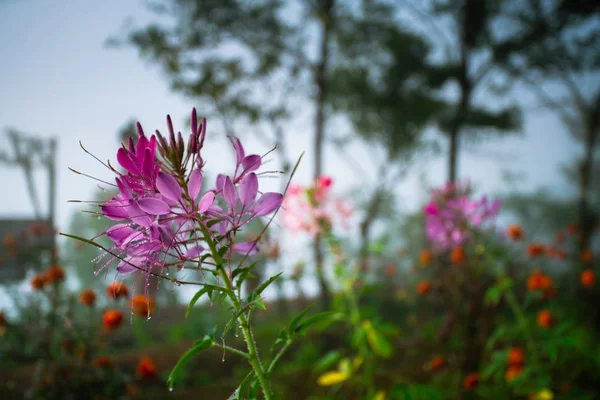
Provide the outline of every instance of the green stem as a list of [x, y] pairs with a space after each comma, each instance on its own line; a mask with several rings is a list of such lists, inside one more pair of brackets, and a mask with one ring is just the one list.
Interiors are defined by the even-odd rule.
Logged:
[[[247, 346], [248, 350], [248, 360], [258, 378], [266, 400], [272, 400], [272, 393], [270, 383], [260, 360], [256, 344], [251, 328], [245, 313], [241, 313], [238, 317]], [[218, 274], [224, 282], [225, 288], [236, 312], [238, 312], [242, 307], [241, 301], [237, 296], [227, 273], [225, 270], [222, 258], [220, 257], [215, 244], [207, 227], [200, 223], [199, 226], [206, 242], [209, 246], [213, 259], [215, 262]]]
[[214, 343], [213, 342], [212, 346], [220, 349], [225, 350], [238, 355], [248, 360], [250, 359], [249, 354], [230, 346], [222, 344]]
[[279, 360], [291, 345], [292, 344], [292, 340], [287, 340], [284, 346], [279, 350], [278, 354], [274, 357], [269, 366], [266, 372], [268, 377], [271, 374], [275, 366]]
[[524, 332], [528, 345], [529, 351], [532, 355], [535, 366], [539, 368], [539, 361], [535, 344], [533, 337], [529, 328], [529, 324], [525, 315], [519, 304], [513, 291], [510, 288], [505, 291], [505, 297], [508, 303], [516, 317], [519, 324], [521, 328]]

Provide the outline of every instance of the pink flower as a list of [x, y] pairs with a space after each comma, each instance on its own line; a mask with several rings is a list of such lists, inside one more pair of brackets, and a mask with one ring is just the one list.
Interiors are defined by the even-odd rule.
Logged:
[[429, 239], [439, 248], [446, 249], [461, 246], [472, 238], [473, 231], [483, 226], [486, 222], [494, 219], [499, 211], [500, 201], [496, 199], [490, 203], [485, 195], [479, 201], [469, 199], [470, 192], [468, 184], [446, 184], [445, 188], [432, 190], [432, 199], [424, 208], [426, 220], [426, 232]]
[[[174, 267], [180, 270], [186, 262], [199, 262], [205, 250], [202, 233], [198, 226], [204, 226], [210, 233], [218, 247], [228, 246], [233, 250], [246, 253], [259, 250], [254, 242], [236, 242], [235, 237], [238, 231], [255, 217], [267, 216], [279, 208], [283, 197], [281, 193], [259, 193], [259, 183], [256, 171], [261, 165], [261, 156], [254, 154], [246, 155], [239, 138], [229, 138], [236, 153], [235, 171], [233, 177], [219, 174], [215, 188], [202, 192], [204, 162], [200, 154], [204, 143], [206, 124], [205, 118], [198, 124], [195, 108], [191, 120], [192, 132], [189, 138], [186, 151], [181, 133], [175, 136], [170, 117], [166, 117], [169, 133], [169, 143], [158, 131], [148, 139], [143, 132], [141, 125], [137, 124], [138, 137], [137, 144], [130, 138], [128, 146], [117, 150], [117, 159], [125, 172], [118, 172], [115, 180], [118, 194], [101, 206], [102, 214], [112, 220], [121, 222], [102, 233], [114, 243], [110, 250], [119, 259], [117, 271], [123, 275], [142, 270], [147, 276], [155, 269]], [[102, 267], [111, 262], [111, 257]], [[157, 150], [162, 158], [157, 158]]]

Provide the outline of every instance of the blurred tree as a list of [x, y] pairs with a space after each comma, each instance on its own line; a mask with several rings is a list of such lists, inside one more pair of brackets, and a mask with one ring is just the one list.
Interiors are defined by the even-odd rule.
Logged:
[[578, 217], [581, 229], [581, 246], [583, 250], [589, 246], [591, 234], [598, 219], [598, 211], [591, 209], [594, 154], [597, 147], [600, 128], [600, 7], [597, 2], [557, 0], [533, 0], [526, 2], [517, 2], [512, 6], [506, 8], [505, 16], [510, 30], [496, 50], [495, 59], [516, 77], [524, 80], [546, 107], [555, 112], [572, 136], [584, 145], [584, 156], [578, 164]]
[[460, 138], [466, 133], [471, 140], [484, 131], [503, 133], [513, 132], [519, 129], [521, 124], [521, 115], [516, 104], [504, 104], [496, 97], [494, 107], [490, 107], [490, 98], [494, 92], [502, 94], [508, 89], [510, 82], [499, 75], [495, 59], [491, 56], [500, 42], [498, 37], [500, 29], [496, 29], [496, 25], [502, 17], [501, 5], [506, 2], [498, 0], [431, 0], [429, 12], [417, 9], [419, 13], [428, 15], [435, 29], [427, 29], [431, 42], [441, 44], [441, 57], [434, 57], [437, 68], [437, 74], [432, 75], [429, 84], [435, 87], [443, 86], [446, 96], [449, 91], [458, 93], [452, 97], [450, 105], [439, 118], [439, 128], [449, 137], [448, 164], [448, 181], [454, 182], [459, 178], [457, 169]]
[[331, 81], [328, 99], [334, 111], [348, 116], [354, 131], [371, 145], [370, 154], [383, 153], [381, 157], [372, 157], [378, 164], [376, 184], [365, 183], [362, 188], [374, 186], [371, 197], [364, 202], [364, 215], [360, 225], [361, 245], [361, 265], [366, 269], [369, 244], [369, 233], [392, 189], [396, 188], [398, 179], [405, 173], [414, 159], [423, 157], [423, 150], [430, 148], [424, 138], [425, 129], [432, 125], [445, 108], [447, 103], [438, 98], [435, 88], [430, 83], [437, 72], [427, 61], [432, 49], [424, 39], [400, 27], [396, 17], [399, 8], [389, 2], [368, 0], [340, 10], [335, 45], [335, 58], [331, 71]]

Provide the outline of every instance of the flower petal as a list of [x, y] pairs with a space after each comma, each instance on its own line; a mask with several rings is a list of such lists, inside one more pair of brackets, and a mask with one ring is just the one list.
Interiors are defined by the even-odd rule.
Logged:
[[257, 242], [241, 242], [233, 245], [232, 248], [235, 251], [241, 254], [247, 254], [252, 255], [258, 253], [259, 249], [259, 246], [255, 243]]
[[129, 215], [127, 209], [128, 202], [123, 200], [117, 199], [113, 199], [106, 202], [101, 208], [103, 215], [112, 220], [120, 220], [128, 218]]
[[209, 191], [204, 194], [201, 198], [198, 205], [198, 211], [199, 213], [203, 213], [207, 211], [212, 205], [214, 201], [215, 197], [215, 195], [213, 191]]
[[247, 172], [253, 171], [259, 168], [261, 164], [261, 158], [259, 155], [253, 154], [254, 155], [249, 155], [244, 158], [242, 162], [242, 166], [244, 171]]
[[163, 201], [159, 199], [155, 198], [144, 198], [139, 200], [138, 199], [138, 204], [141, 210], [149, 214], [156, 215], [162, 215], [167, 214], [171, 212], [169, 205]]
[[117, 160], [122, 167], [129, 172], [135, 175], [141, 175], [139, 170], [132, 159], [131, 154], [125, 148], [121, 147], [117, 152]]
[[223, 197], [228, 205], [232, 208], [234, 208], [236, 204], [236, 196], [235, 189], [231, 180], [229, 176], [226, 176], [225, 181], [223, 187]]
[[240, 183], [239, 188], [239, 194], [242, 205], [247, 206], [251, 204], [255, 199], [258, 192], [258, 180], [256, 174], [252, 172], [244, 177]]
[[268, 214], [276, 210], [281, 204], [283, 197], [282, 193], [271, 192], [267, 192], [269, 193], [264, 193], [261, 197], [256, 203], [254, 207], [254, 211], [257, 216], [263, 216]]
[[198, 169], [194, 169], [190, 174], [189, 178], [188, 187], [188, 193], [194, 203], [200, 191], [202, 184], [202, 172]]
[[118, 243], [126, 238], [135, 231], [126, 224], [119, 224], [111, 227], [107, 229], [106, 234], [113, 242]]
[[181, 188], [173, 176], [167, 174], [161, 171], [158, 176], [157, 181], [157, 187], [161, 194], [170, 200], [177, 202], [181, 200]]

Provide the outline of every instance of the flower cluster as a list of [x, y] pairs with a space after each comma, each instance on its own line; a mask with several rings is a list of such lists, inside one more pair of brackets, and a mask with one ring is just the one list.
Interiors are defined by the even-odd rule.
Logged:
[[500, 205], [500, 200], [491, 201], [485, 196], [478, 200], [470, 199], [470, 188], [468, 184], [457, 183], [453, 184], [448, 183], [444, 188], [433, 190], [431, 199], [424, 209], [426, 220], [426, 232], [428, 237], [436, 247], [443, 249], [455, 248], [462, 245], [471, 239], [473, 231], [480, 228], [488, 221], [494, 219], [498, 212]]
[[304, 231], [313, 237], [320, 232], [323, 227], [331, 227], [336, 217], [344, 227], [348, 227], [349, 218], [353, 215], [353, 211], [349, 204], [342, 199], [332, 195], [331, 190], [333, 182], [332, 178], [325, 176], [321, 176], [313, 186], [305, 187], [298, 185], [292, 185], [289, 190], [283, 202], [284, 213], [283, 216], [283, 223], [288, 230], [294, 233]]
[[[137, 127], [138, 139], [136, 144], [130, 137], [129, 143], [118, 150], [117, 160], [124, 172], [113, 170], [117, 175], [115, 180], [118, 194], [101, 206], [102, 215], [119, 223], [111, 227], [104, 234], [114, 243], [108, 252], [120, 260], [116, 270], [123, 275], [142, 270], [147, 276], [172, 265], [180, 269], [187, 263], [192, 263], [199, 268], [207, 249], [203, 245], [207, 234], [219, 246], [243, 253], [257, 251], [256, 242], [234, 243], [235, 233], [255, 217], [265, 216], [273, 212], [280, 206], [283, 196], [279, 193], [265, 193], [259, 196], [258, 170], [262, 162], [262, 157], [256, 154], [247, 155], [239, 139], [230, 138], [236, 154], [236, 163], [233, 175], [218, 174], [214, 188], [203, 191], [203, 169], [205, 163], [201, 155], [206, 131], [206, 120], [198, 121], [194, 108], [191, 119], [191, 133], [186, 147], [181, 132], [175, 134], [170, 117], [167, 117], [169, 141], [158, 132], [148, 138], [138, 122]], [[231, 257], [229, 251], [223, 257]], [[102, 267], [112, 261], [112, 257]]]

